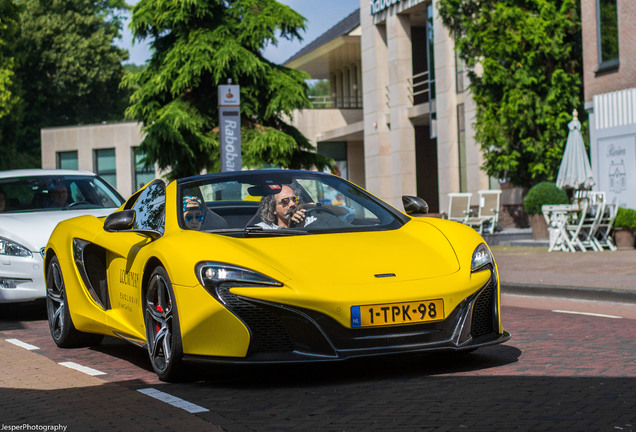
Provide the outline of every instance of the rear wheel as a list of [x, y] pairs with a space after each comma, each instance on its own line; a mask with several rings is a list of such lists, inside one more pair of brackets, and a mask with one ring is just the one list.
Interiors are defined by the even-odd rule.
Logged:
[[160, 379], [164, 381], [172, 381], [177, 380], [183, 376], [182, 364], [181, 360], [183, 356], [178, 315], [172, 287], [168, 274], [163, 267], [156, 267], [150, 277], [144, 301], [144, 316], [146, 331], [148, 352], [153, 369]]
[[72, 321], [68, 304], [65, 285], [58, 258], [54, 256], [48, 265], [46, 282], [47, 292], [47, 296], [46, 301], [49, 326], [52, 337], [57, 346], [64, 348], [95, 345], [99, 344], [103, 338], [103, 335], [94, 334], [81, 332], [76, 329]]

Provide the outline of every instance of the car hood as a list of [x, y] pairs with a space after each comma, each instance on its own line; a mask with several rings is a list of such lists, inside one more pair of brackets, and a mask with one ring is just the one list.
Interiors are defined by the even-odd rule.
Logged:
[[434, 226], [424, 223], [406, 225], [397, 230], [332, 234], [320, 234], [290, 237], [280, 237], [244, 239], [240, 241], [240, 246], [254, 257], [259, 257], [263, 264], [258, 270], [273, 277], [280, 277], [282, 282], [289, 281], [300, 286], [316, 285], [316, 283], [341, 286], [345, 284], [371, 284], [381, 280], [387, 283], [412, 281], [449, 275], [458, 272], [460, 267], [455, 251], [443, 233]]
[[115, 208], [110, 208], [106, 209], [76, 210], [65, 210], [38, 212], [0, 214], [0, 236], [20, 244], [34, 253], [38, 253], [41, 248], [45, 246], [53, 230], [59, 222], [75, 217], [85, 215], [106, 216], [116, 210]]

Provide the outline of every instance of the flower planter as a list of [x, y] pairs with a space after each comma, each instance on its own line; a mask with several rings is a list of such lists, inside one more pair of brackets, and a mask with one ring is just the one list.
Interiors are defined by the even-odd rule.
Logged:
[[635, 245], [635, 239], [634, 230], [630, 228], [615, 227], [613, 231], [613, 236], [616, 247], [620, 250], [634, 249]]
[[531, 227], [534, 240], [548, 240], [549, 238], [548, 226], [543, 214], [534, 214], [529, 216], [529, 222]]

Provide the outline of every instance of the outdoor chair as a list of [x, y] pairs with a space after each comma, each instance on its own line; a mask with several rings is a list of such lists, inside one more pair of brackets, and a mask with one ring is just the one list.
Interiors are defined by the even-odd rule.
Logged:
[[465, 223], [475, 229], [481, 234], [483, 234], [485, 228], [488, 234], [493, 234], [496, 228], [498, 220], [501, 196], [502, 190], [479, 190], [479, 205], [477, 217], [469, 217]]
[[599, 249], [602, 250], [606, 248], [612, 251], [618, 250], [613, 242], [610, 233], [613, 227], [614, 221], [617, 211], [617, 204], [611, 203], [606, 203], [602, 210], [594, 237], [594, 239]]
[[582, 252], [586, 252], [586, 247], [581, 238], [583, 236], [582, 231], [584, 225], [587, 219], [586, 216], [588, 212], [589, 201], [586, 199], [580, 199], [578, 206], [578, 211], [569, 214], [565, 223], [565, 228], [567, 235], [567, 243], [571, 252], [575, 252], [577, 246]]
[[572, 200], [575, 202], [581, 199], [588, 199], [594, 202], [600, 200], [604, 202], [605, 200], [605, 192], [601, 191], [581, 190], [575, 190], [573, 194]]
[[449, 204], [448, 219], [451, 220], [463, 223], [470, 217], [471, 213], [470, 206], [470, 201], [473, 193], [448, 193], [449, 200]]
[[580, 228], [578, 234], [578, 239], [583, 248], [598, 251], [602, 249], [598, 244], [596, 238], [596, 234], [601, 216], [604, 210], [605, 203], [603, 199], [599, 196], [595, 198], [591, 195], [587, 198], [579, 198], [579, 207], [584, 201], [587, 205], [584, 212], [583, 210], [580, 215]]

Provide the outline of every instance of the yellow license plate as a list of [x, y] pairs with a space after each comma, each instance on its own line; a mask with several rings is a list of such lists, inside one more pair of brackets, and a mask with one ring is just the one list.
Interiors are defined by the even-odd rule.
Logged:
[[410, 302], [386, 304], [355, 306], [351, 306], [351, 327], [363, 327], [393, 325], [402, 324], [417, 323], [444, 320], [444, 304], [442, 299], [435, 299]]

